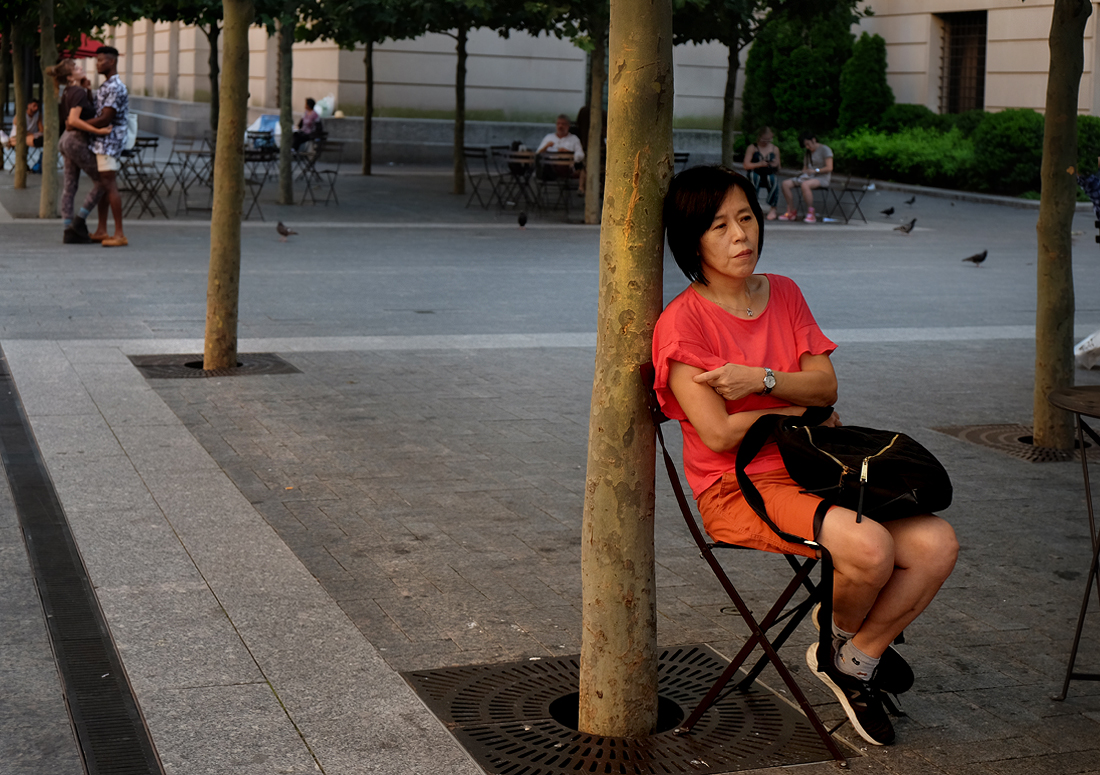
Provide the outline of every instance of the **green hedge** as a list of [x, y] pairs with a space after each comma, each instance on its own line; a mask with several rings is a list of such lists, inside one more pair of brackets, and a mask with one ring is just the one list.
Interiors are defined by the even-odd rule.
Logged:
[[956, 127], [945, 133], [929, 128], [918, 127], [891, 134], [861, 130], [837, 140], [831, 145], [835, 156], [835, 166], [842, 171], [850, 171], [861, 176], [917, 184], [944, 187], [956, 187], [959, 181], [967, 178], [974, 166], [975, 156], [973, 142], [964, 137]]

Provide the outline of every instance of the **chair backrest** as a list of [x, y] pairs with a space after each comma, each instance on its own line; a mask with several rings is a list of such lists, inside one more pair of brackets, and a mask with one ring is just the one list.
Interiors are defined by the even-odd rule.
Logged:
[[678, 151], [674, 151], [674, 167], [678, 167], [680, 172], [686, 167], [690, 156], [690, 152]]
[[345, 144], [344, 141], [332, 140], [325, 139], [321, 141], [317, 156], [317, 161], [336, 166], [337, 172], [342, 162], [342, 158]]

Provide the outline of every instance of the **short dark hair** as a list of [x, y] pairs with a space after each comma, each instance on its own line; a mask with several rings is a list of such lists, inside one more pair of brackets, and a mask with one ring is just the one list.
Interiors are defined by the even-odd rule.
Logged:
[[113, 57], [117, 60], [119, 56], [119, 52], [117, 48], [105, 45], [97, 48], [96, 55], [102, 54]]
[[311, 98], [306, 98], [305, 102], [308, 109], [312, 110], [316, 104], [315, 100]]
[[755, 188], [747, 178], [727, 168], [718, 166], [698, 166], [683, 171], [672, 178], [663, 206], [663, 214], [667, 240], [677, 264], [689, 279], [706, 285], [707, 281], [703, 273], [699, 244], [702, 237], [710, 227], [720, 206], [734, 187], [740, 187], [745, 194], [758, 225], [757, 256], [761, 253], [764, 240], [764, 219]]
[[816, 132], [809, 130], [805, 130], [800, 133], [799, 138], [799, 143], [800, 145], [807, 140], [818, 140]]
[[32, 104], [39, 105], [42, 105], [39, 99], [32, 96], [27, 99], [26, 104], [28, 106]]

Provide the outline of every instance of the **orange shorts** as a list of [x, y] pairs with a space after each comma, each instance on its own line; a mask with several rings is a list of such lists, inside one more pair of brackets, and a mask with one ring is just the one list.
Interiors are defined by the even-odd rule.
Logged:
[[[743, 497], [734, 472], [729, 472], [702, 493], [697, 502], [706, 531], [713, 540], [774, 552], [812, 557], [816, 556], [814, 549], [784, 541], [759, 517]], [[763, 498], [768, 515], [783, 532], [815, 539], [815, 517], [821, 498], [803, 492], [801, 487], [782, 469], [750, 474], [751, 479]]]

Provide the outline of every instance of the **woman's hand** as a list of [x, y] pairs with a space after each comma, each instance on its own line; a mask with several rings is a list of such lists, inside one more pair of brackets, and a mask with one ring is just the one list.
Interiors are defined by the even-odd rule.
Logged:
[[826, 427], [841, 427], [842, 425], [839, 416], [835, 410], [829, 418], [825, 421], [821, 423], [821, 426]]
[[693, 381], [698, 384], [707, 384], [712, 388], [724, 399], [730, 401], [736, 401], [763, 390], [764, 369], [759, 367], [749, 367], [736, 364], [728, 363], [717, 369], [698, 374], [693, 377]]

